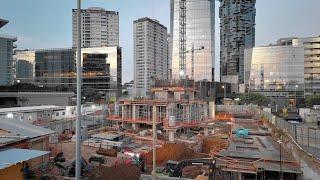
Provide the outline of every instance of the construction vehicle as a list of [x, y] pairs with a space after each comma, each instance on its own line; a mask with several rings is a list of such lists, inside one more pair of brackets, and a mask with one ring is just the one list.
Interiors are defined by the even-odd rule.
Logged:
[[141, 154], [129, 152], [125, 152], [125, 154], [129, 155], [131, 157], [130, 162], [132, 164], [138, 167], [141, 171], [141, 172], [145, 172], [147, 170], [147, 166], [145, 165], [147, 165], [145, 159], [144, 154]]
[[209, 180], [213, 180], [214, 178], [214, 173], [216, 162], [216, 161], [210, 158], [203, 158], [201, 159], [196, 159], [184, 160], [179, 162], [170, 160], [168, 161], [167, 162], [165, 167], [162, 171], [161, 173], [165, 174], [171, 177], [181, 177], [183, 168], [189, 166], [201, 166], [205, 165], [209, 166]]

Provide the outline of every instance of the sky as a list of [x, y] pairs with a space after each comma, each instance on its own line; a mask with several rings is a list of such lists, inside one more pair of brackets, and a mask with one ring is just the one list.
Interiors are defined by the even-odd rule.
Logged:
[[[19, 49], [63, 48], [72, 46], [72, 9], [76, 7], [76, 0], [0, 0], [0, 18], [6, 19], [10, 21], [5, 27], [0, 30], [1, 34], [17, 35], [18, 39], [17, 44]], [[257, 9], [256, 24], [256, 46], [267, 45], [271, 43], [275, 43], [278, 38], [285, 37], [293, 37], [320, 36], [320, 13], [319, 9], [320, 5], [320, 0], [257, 0], [256, 9]], [[157, 19], [170, 30], [170, 0], [82, 0], [82, 8], [95, 7], [102, 7], [108, 10], [119, 11], [120, 17], [120, 45], [123, 49], [123, 70], [122, 74], [124, 83], [133, 79], [133, 21], [141, 17], [149, 17]], [[218, 9], [219, 3], [216, 3], [216, 60], [219, 61], [219, 24]], [[219, 73], [219, 63], [216, 62], [216, 77]]]

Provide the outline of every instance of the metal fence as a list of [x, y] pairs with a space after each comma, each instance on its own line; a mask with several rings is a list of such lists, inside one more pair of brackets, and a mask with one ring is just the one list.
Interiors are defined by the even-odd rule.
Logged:
[[294, 123], [288, 122], [279, 117], [276, 116], [271, 114], [272, 113], [262, 111], [261, 113], [266, 117], [268, 121], [277, 127], [277, 128], [285, 130], [286, 132], [290, 134], [295, 141], [302, 146], [306, 147], [319, 148], [320, 151], [320, 129], [309, 124], [298, 123]]

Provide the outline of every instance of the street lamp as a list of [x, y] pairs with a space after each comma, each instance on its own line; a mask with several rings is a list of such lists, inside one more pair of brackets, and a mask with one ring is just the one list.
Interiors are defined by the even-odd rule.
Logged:
[[77, 35], [78, 33], [77, 40], [77, 56], [76, 60], [77, 80], [77, 107], [76, 126], [76, 155], [75, 178], [76, 180], [80, 180], [81, 178], [81, 128], [81, 87], [82, 81], [81, 54], [81, 34], [82, 30], [81, 25], [81, 0], [77, 0]]
[[224, 85], [223, 84], [222, 88], [224, 91], [224, 100], [226, 97], [226, 86]]

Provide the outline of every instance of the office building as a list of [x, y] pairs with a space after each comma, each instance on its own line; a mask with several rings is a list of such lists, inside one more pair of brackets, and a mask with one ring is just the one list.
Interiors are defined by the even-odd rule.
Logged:
[[[1, 35], [0, 33], [0, 86], [7, 86], [12, 84], [13, 83], [14, 73], [14, 66], [13, 55], [13, 51], [16, 46], [14, 43], [16, 40], [17, 42], [17, 38], [12, 36], [6, 35]], [[0, 19], [0, 28], [7, 24], [9, 21], [2, 19]]]
[[[172, 79], [186, 78], [198, 81], [205, 80], [214, 81], [214, 77], [215, 57], [214, 53], [215, 49], [215, 0], [171, 0], [171, 18], [170, 23], [171, 29], [170, 36], [171, 38], [170, 43], [170, 49], [172, 49], [170, 57]], [[198, 51], [194, 51], [193, 59], [191, 54], [192, 49], [202, 49]], [[185, 60], [183, 67], [180, 64]]]
[[219, 11], [220, 23], [220, 54], [221, 82], [227, 82], [237, 84], [242, 84], [244, 81], [244, 50], [247, 48], [253, 48], [255, 45], [255, 21], [256, 11], [255, 6], [256, 0], [220, 0], [220, 7]]
[[121, 52], [122, 52], [120, 47], [97, 47], [95, 48], [82, 48], [82, 55], [81, 60], [82, 58], [83, 74], [83, 86], [84, 88], [88, 87], [96, 90], [106, 92], [107, 97], [118, 97], [121, 95], [122, 85], [122, 56]]
[[13, 56], [15, 63], [15, 82], [23, 83], [32, 84], [35, 82], [35, 50], [15, 50], [14, 52], [14, 56]]
[[305, 94], [308, 95], [319, 94], [320, 92], [320, 63], [319, 65], [320, 57], [320, 36], [316, 37], [296, 38], [283, 38], [278, 41], [278, 43], [291, 45], [296, 46], [304, 46], [305, 61], [304, 65], [305, 69], [304, 68], [305, 82]]
[[34, 65], [28, 61], [24, 60], [18, 60], [17, 62], [16, 60], [15, 71], [15, 75], [16, 73], [15, 80], [18, 83], [22, 83], [29, 84], [34, 83], [34, 70], [33, 72]]
[[134, 33], [134, 79], [135, 87], [137, 95], [141, 95], [143, 96], [147, 95], [155, 79], [168, 79], [168, 53], [167, 28], [156, 20], [145, 17], [134, 21], [133, 29]]
[[290, 103], [295, 104], [295, 100], [304, 98], [304, 50], [303, 46], [295, 46], [287, 45], [283, 46], [279, 45], [271, 45], [269, 46], [252, 48], [250, 49], [246, 49], [244, 54], [245, 64], [245, 76], [244, 80], [247, 85], [249, 91], [254, 92], [261, 93], [268, 97], [275, 100], [278, 107], [287, 105]]
[[45, 87], [64, 88], [71, 89], [75, 88], [76, 78], [75, 52], [75, 49], [69, 48], [62, 49], [51, 49], [35, 50], [35, 83], [41, 87]]
[[[91, 8], [81, 10], [81, 17], [82, 15], [81, 24], [82, 33], [81, 42], [81, 47], [96, 47], [115, 46], [119, 46], [119, 13], [114, 11], [106, 11], [105, 9], [97, 7], [89, 7]], [[72, 9], [72, 17], [73, 25], [72, 23], [73, 35], [73, 47], [76, 47], [78, 34], [77, 31], [77, 9]]]

